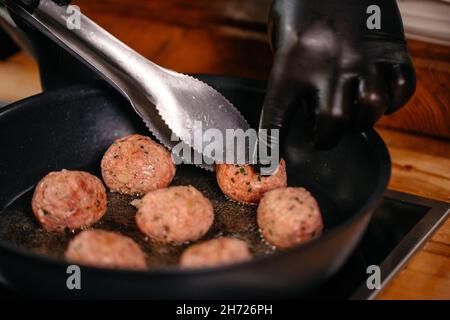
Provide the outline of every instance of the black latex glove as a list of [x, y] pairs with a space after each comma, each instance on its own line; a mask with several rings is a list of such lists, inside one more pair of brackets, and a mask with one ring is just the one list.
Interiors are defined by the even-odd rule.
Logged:
[[[5, 0], [6, 3], [12, 3], [20, 6], [24, 8], [28, 11], [32, 13], [36, 8], [39, 4], [39, 0]], [[51, 0], [54, 2], [59, 5], [66, 5], [70, 4], [71, 0]]]
[[[10, 11], [11, 17], [24, 33], [21, 36], [25, 35], [28, 49], [38, 62], [40, 71], [41, 81], [41, 85], [44, 91], [53, 90], [81, 83], [86, 83], [98, 78], [96, 74], [86, 66], [80, 62], [60, 46], [49, 39], [41, 32], [33, 27]], [[5, 1], [21, 6], [32, 13], [40, 1], [34, 0], [0, 0], [0, 4]], [[54, 2], [60, 5], [66, 5], [70, 3], [70, 0], [59, 0]]]
[[10, 37], [1, 29], [0, 30], [0, 45], [1, 43], [0, 50], [0, 60], [4, 60], [8, 58], [16, 53], [20, 51], [20, 49]]
[[[415, 90], [415, 72], [405, 42], [401, 17], [395, 0], [275, 0], [272, 8], [269, 27], [274, 58], [274, 63], [269, 81], [260, 124], [261, 129], [280, 129], [282, 145], [290, 125], [297, 125], [289, 122], [298, 108], [305, 107], [310, 117], [308, 122], [310, 137], [317, 148], [329, 148], [335, 145], [346, 131], [351, 130], [363, 131], [369, 129], [383, 114], [395, 112], [408, 101]], [[366, 23], [370, 15], [366, 11], [370, 5], [378, 5], [381, 9], [381, 30], [368, 30]]]

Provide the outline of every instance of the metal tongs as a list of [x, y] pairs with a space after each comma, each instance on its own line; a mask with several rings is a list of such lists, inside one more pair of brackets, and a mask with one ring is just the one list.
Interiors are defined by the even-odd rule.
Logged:
[[[19, 6], [8, 4], [9, 9], [46, 35], [89, 67], [123, 94], [130, 102], [135, 110], [142, 118], [149, 129], [160, 142], [170, 149], [179, 144], [179, 141], [174, 141], [172, 133], [197, 152], [202, 154], [205, 146], [194, 142], [194, 124], [201, 123], [202, 132], [211, 129], [219, 130], [225, 138], [226, 129], [240, 129], [247, 130], [249, 126], [246, 121], [236, 108], [223, 96], [213, 88], [195, 78], [166, 69], [150, 61], [120, 41], [87, 17], [80, 13], [79, 28], [68, 28], [70, 16], [66, 6], [60, 6], [49, 0], [40, 0], [39, 5], [32, 14]], [[228, 145], [223, 143], [223, 155]], [[207, 169], [213, 166], [199, 165]], [[222, 161], [213, 156], [213, 160]]]

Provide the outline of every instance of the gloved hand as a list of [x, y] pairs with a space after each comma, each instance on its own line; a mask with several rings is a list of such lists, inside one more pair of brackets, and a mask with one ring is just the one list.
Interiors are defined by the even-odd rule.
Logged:
[[[346, 131], [351, 130], [363, 131], [369, 129], [384, 113], [392, 113], [400, 108], [408, 101], [415, 91], [415, 72], [405, 42], [401, 17], [395, 0], [274, 0], [270, 18], [269, 28], [274, 56], [274, 62], [269, 81], [260, 122], [260, 129], [280, 129], [281, 143], [285, 140], [290, 125], [296, 125], [289, 122], [297, 108], [305, 107], [311, 118], [308, 122], [311, 140], [317, 148], [329, 148], [335, 145]], [[377, 21], [367, 10], [370, 5], [377, 5], [380, 9], [381, 29], [369, 29], [366, 21], [373, 28]], [[270, 140], [269, 144], [277, 143]]]
[[0, 61], [4, 60], [8, 58], [16, 53], [20, 51], [20, 49], [10, 37], [0, 28], [0, 45], [1, 43], [0, 50]]
[[[24, 38], [27, 49], [34, 56], [38, 63], [40, 71], [41, 81], [41, 85], [44, 91], [53, 90], [91, 81], [98, 79], [98, 76], [86, 66], [80, 62], [60, 46], [52, 41], [40, 31], [36, 29], [20, 17], [14, 14], [13, 10], [9, 10], [11, 17], [22, 32], [18, 36]], [[39, 4], [40, 0], [0, 0], [0, 4], [6, 3], [8, 4], [22, 7], [31, 13], [33, 13]], [[51, 0], [59, 5], [66, 5], [70, 4], [71, 0]]]
[[[36, 8], [39, 4], [39, 0], [5, 0], [7, 4], [8, 3], [12, 3], [20, 6], [27, 10], [28, 12], [32, 13]], [[54, 2], [59, 5], [66, 5], [70, 4], [71, 0], [51, 0]]]

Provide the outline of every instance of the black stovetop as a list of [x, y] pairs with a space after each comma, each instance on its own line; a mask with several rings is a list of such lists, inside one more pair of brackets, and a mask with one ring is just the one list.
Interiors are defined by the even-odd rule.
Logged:
[[[392, 191], [387, 191], [378, 208], [375, 212], [366, 232], [356, 250], [339, 272], [324, 284], [309, 294], [304, 298], [321, 299], [373, 299], [381, 290], [368, 290], [366, 283], [368, 276], [367, 267], [371, 265], [380, 266], [382, 285], [382, 289], [401, 268], [411, 256], [443, 221], [450, 212], [450, 204]], [[1, 285], [0, 286], [0, 298], [19, 298], [20, 296]]]
[[[351, 257], [336, 275], [332, 277], [329, 281], [309, 295], [308, 298], [327, 299], [373, 299], [410, 258], [445, 219], [450, 212], [450, 204], [414, 196], [392, 191], [387, 191], [381, 203], [375, 212], [365, 234], [359, 245]], [[367, 268], [370, 264], [380, 266], [381, 278], [381, 290], [368, 290], [366, 283], [368, 277]]]

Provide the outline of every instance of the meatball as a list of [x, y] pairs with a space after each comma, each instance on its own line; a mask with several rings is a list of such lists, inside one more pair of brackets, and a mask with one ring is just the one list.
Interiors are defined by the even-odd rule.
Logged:
[[271, 244], [279, 248], [287, 248], [304, 243], [320, 235], [323, 228], [322, 218], [319, 207], [316, 200], [308, 191], [303, 188], [282, 188], [270, 191], [265, 194], [260, 203], [257, 210], [257, 222], [265, 239]]
[[125, 137], [114, 142], [106, 152], [101, 162], [102, 175], [106, 185], [111, 191], [123, 194], [136, 195], [143, 195], [150, 191], [168, 186], [174, 178], [176, 171], [170, 152], [160, 145], [148, 137], [136, 134]]
[[214, 216], [213, 207], [210, 201], [205, 197], [198, 190], [191, 186], [176, 186], [157, 190], [148, 193], [140, 203], [136, 218], [137, 225], [141, 231], [152, 239], [159, 242], [179, 244], [189, 241], [194, 241], [202, 237], [209, 229], [213, 222]]
[[273, 175], [269, 176], [262, 176], [256, 173], [251, 165], [244, 165], [220, 164], [216, 166], [216, 175], [218, 184], [223, 193], [230, 198], [241, 203], [258, 203], [266, 191], [287, 186], [287, 178], [285, 162], [281, 159], [279, 166]]
[[32, 210], [36, 218], [46, 231], [56, 231], [60, 232], [65, 230], [65, 228], [76, 229], [89, 226], [101, 219], [107, 210], [106, 199], [106, 191], [100, 179], [86, 172], [65, 170], [58, 172], [51, 172], [40, 181], [35, 190], [32, 200]]
[[233, 238], [227, 238], [223, 237], [210, 240], [201, 243], [195, 244], [186, 249], [181, 256], [180, 263], [181, 266], [190, 268], [215, 266], [233, 263], [242, 261], [252, 258], [246, 242]]
[[130, 238], [114, 232], [99, 230], [90, 230], [79, 233], [69, 244], [65, 256], [67, 261], [95, 267], [115, 269], [122, 269], [145, 270], [147, 267], [145, 255], [139, 246]]

